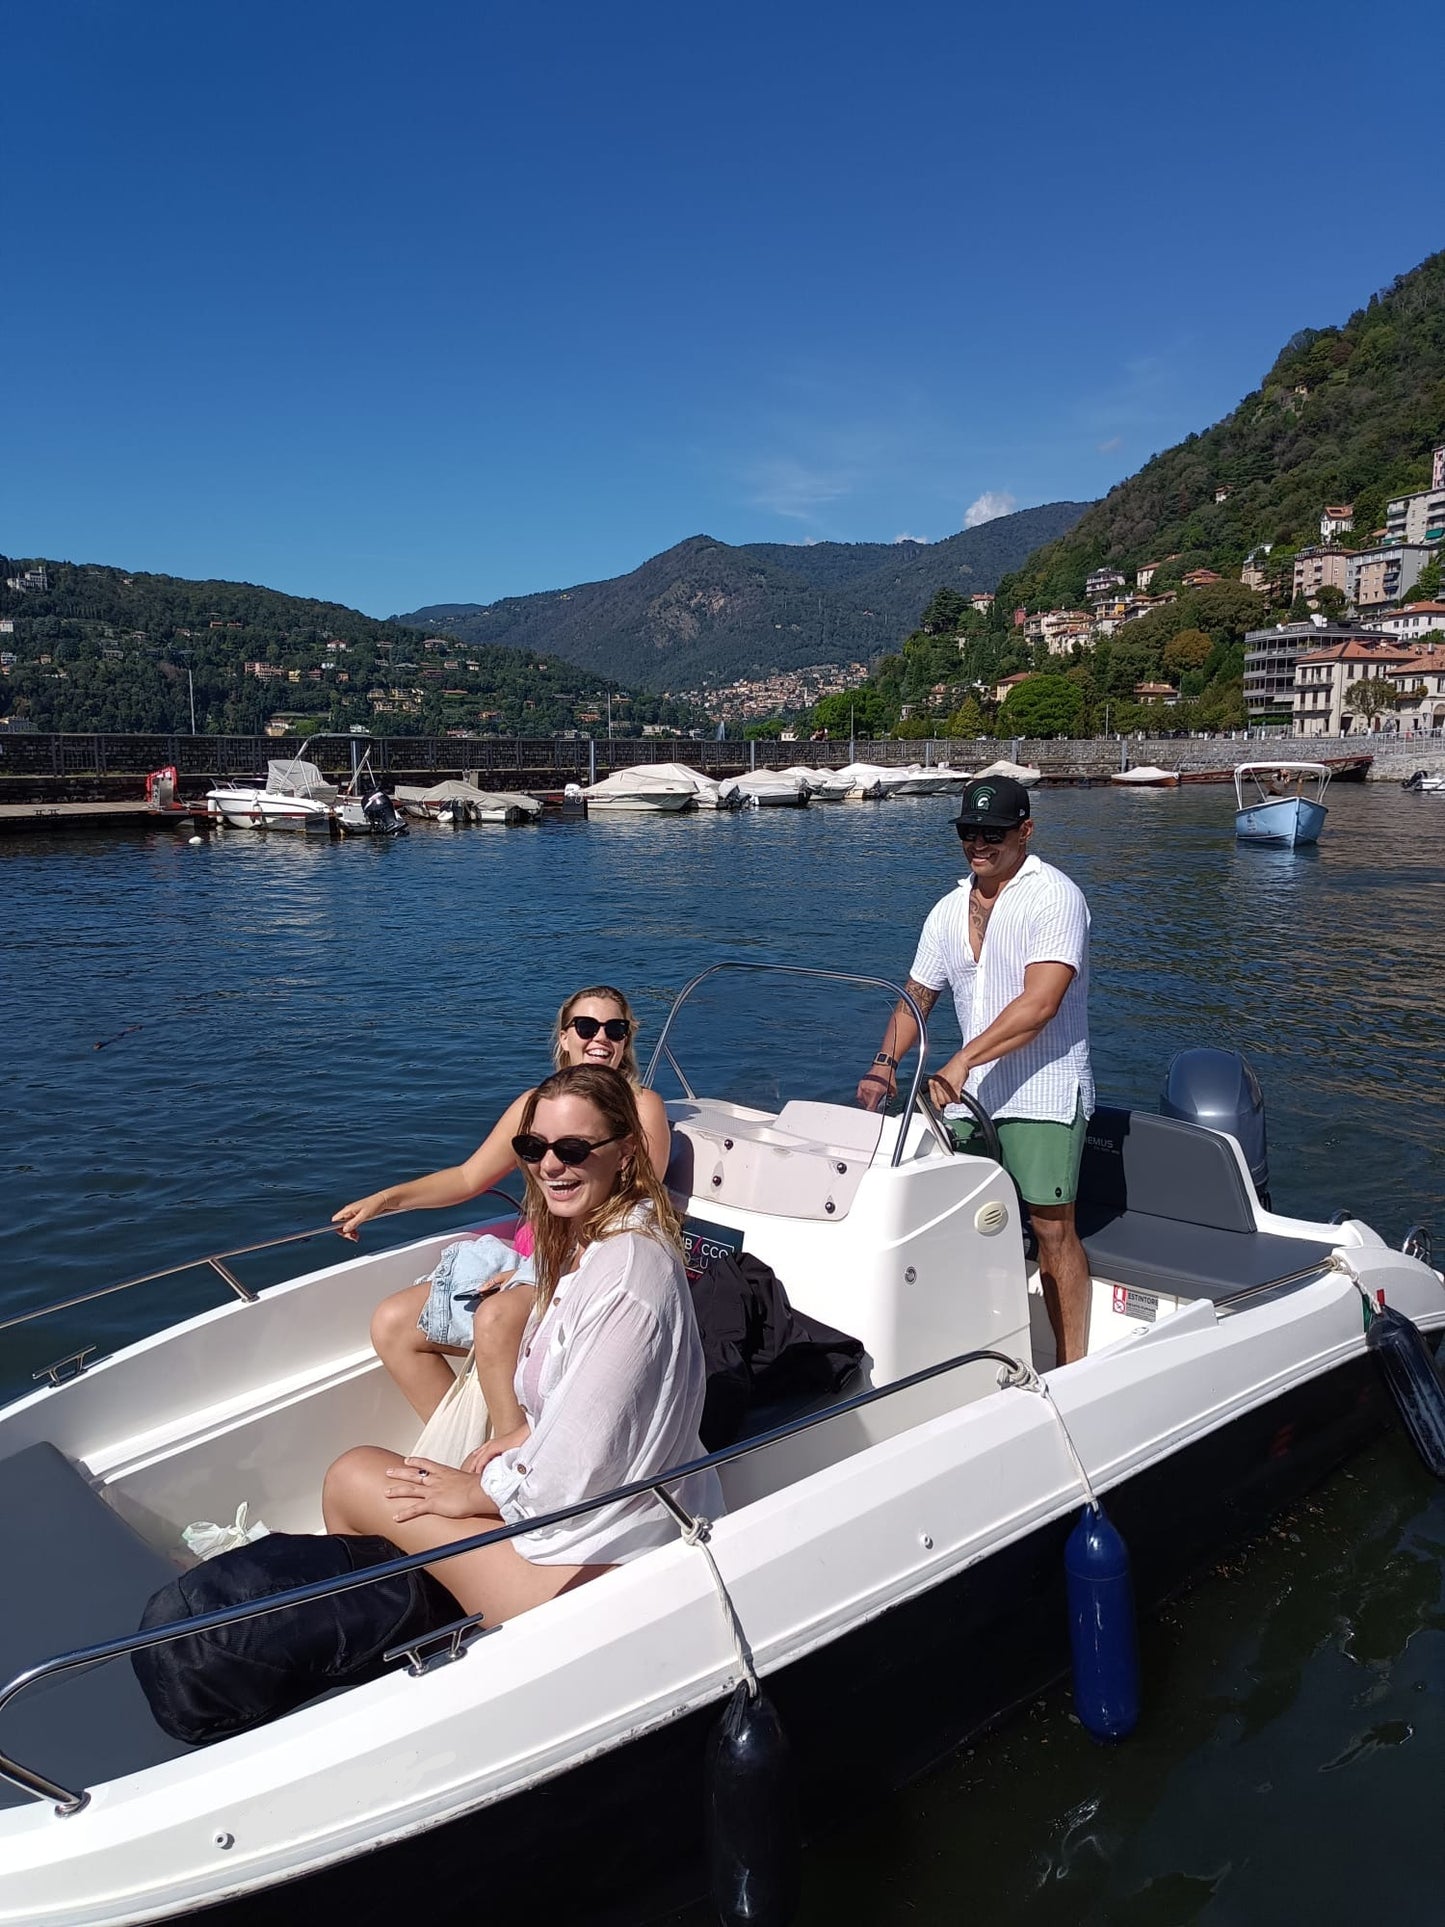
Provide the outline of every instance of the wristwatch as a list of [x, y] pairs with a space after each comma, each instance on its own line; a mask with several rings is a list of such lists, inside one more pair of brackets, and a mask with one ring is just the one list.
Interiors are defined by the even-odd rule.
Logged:
[[881, 1051], [875, 1055], [873, 1062], [884, 1066], [891, 1071], [896, 1071], [898, 1067], [898, 1060], [885, 1052]]

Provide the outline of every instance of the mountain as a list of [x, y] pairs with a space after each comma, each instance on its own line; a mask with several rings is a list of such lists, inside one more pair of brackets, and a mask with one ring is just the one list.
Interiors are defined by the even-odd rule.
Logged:
[[554, 654], [642, 689], [686, 689], [825, 662], [870, 661], [899, 643], [939, 587], [986, 591], [1039, 546], [1068, 530], [1085, 511], [1085, 504], [1060, 502], [1015, 513], [931, 544], [908, 542], [729, 545], [698, 534], [617, 578], [485, 604], [435, 604], [393, 619], [416, 626], [443, 626], [472, 645], [501, 644]]
[[685, 725], [703, 720], [697, 712], [650, 697], [632, 698], [608, 681], [564, 662], [500, 646], [470, 645], [419, 636], [414, 628], [374, 620], [341, 605], [293, 597], [255, 585], [132, 573], [108, 566], [0, 559], [0, 669], [0, 710], [48, 730], [167, 732], [188, 729], [192, 694], [200, 733], [257, 734], [278, 709], [295, 713], [317, 727], [340, 728], [363, 722], [377, 733], [435, 733], [461, 726], [486, 734], [541, 734], [594, 722], [610, 697], [623, 728], [650, 720]]
[[1177, 558], [1154, 578], [1151, 590], [1176, 586], [1179, 575], [1202, 565], [1236, 577], [1247, 554], [1271, 543], [1270, 572], [1276, 576], [1299, 547], [1319, 540], [1319, 517], [1326, 504], [1354, 503], [1354, 533], [1344, 544], [1363, 547], [1383, 522], [1387, 499], [1428, 485], [1431, 449], [1445, 438], [1445, 253], [1437, 253], [1375, 295], [1342, 325], [1302, 329], [1287, 342], [1261, 384], [1221, 421], [1154, 458], [1000, 585], [998, 615], [1007, 607], [1081, 606], [1087, 572], [1107, 562], [1128, 573], [1146, 562]]

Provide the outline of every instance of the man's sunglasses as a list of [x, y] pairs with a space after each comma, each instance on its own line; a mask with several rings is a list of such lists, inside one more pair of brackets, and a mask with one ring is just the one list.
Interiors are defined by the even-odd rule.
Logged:
[[632, 1025], [630, 1019], [618, 1018], [600, 1020], [590, 1016], [576, 1016], [569, 1020], [566, 1028], [574, 1030], [585, 1043], [594, 1039], [600, 1030], [609, 1041], [624, 1042], [631, 1034]]
[[989, 846], [1000, 846], [1010, 832], [1009, 827], [957, 825], [958, 835], [963, 843], [980, 842]]
[[582, 1165], [596, 1149], [617, 1141], [627, 1133], [621, 1133], [596, 1141], [591, 1141], [579, 1136], [569, 1136], [550, 1142], [535, 1133], [521, 1133], [511, 1140], [513, 1152], [521, 1162], [531, 1165], [539, 1164], [550, 1149], [561, 1164], [574, 1168]]

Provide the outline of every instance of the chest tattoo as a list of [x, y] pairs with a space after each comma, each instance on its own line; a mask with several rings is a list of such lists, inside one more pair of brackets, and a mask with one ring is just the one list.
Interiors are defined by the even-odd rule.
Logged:
[[979, 892], [975, 889], [970, 892], [968, 921], [971, 946], [976, 959], [980, 952], [994, 904], [983, 899]]

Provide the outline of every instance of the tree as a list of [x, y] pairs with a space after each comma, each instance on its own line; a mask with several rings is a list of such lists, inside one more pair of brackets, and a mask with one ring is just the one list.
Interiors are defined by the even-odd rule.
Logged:
[[949, 720], [945, 732], [949, 738], [974, 738], [989, 733], [983, 713], [977, 699], [971, 695], [966, 697], [958, 709]]
[[1070, 733], [1082, 713], [1083, 697], [1078, 687], [1059, 675], [1040, 675], [1016, 686], [1009, 694], [1000, 713], [1000, 722], [1008, 733], [1024, 736], [1041, 737]]
[[1416, 583], [1412, 599], [1420, 601], [1434, 601], [1440, 596], [1442, 567], [1440, 562], [1436, 560], [1423, 569]]
[[1345, 705], [1353, 712], [1371, 721], [1393, 707], [1395, 702], [1396, 692], [1392, 684], [1384, 678], [1370, 678], [1366, 677], [1350, 685], [1345, 694]]
[[1175, 636], [1163, 647], [1162, 658], [1165, 667], [1178, 674], [1202, 668], [1212, 653], [1214, 645], [1210, 637], [1199, 629], [1185, 629]]
[[1345, 613], [1346, 599], [1344, 592], [1334, 585], [1324, 584], [1316, 591], [1315, 600], [1317, 610], [1332, 620], [1336, 620]]

